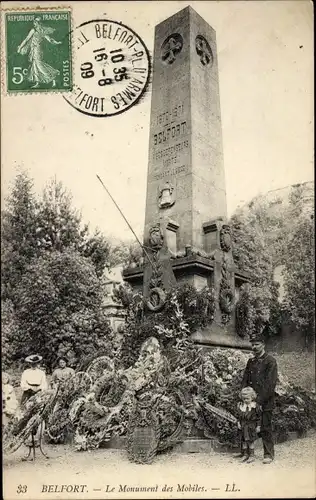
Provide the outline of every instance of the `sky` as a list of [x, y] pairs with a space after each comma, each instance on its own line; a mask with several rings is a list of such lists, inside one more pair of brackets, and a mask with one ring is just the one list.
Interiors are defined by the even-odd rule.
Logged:
[[[216, 31], [218, 52], [220, 93], [228, 215], [241, 205], [260, 193], [313, 179], [313, 20], [312, 3], [304, 0], [294, 1], [265, 1], [175, 2], [66, 2], [72, 6], [74, 25], [102, 16], [126, 24], [141, 37], [152, 55], [155, 25], [188, 5], [192, 6]], [[99, 174], [140, 238], [144, 224], [151, 92], [151, 85], [145, 97], [140, 103], [119, 115], [102, 118], [87, 116], [70, 107], [60, 94], [7, 95], [2, 87], [1, 125], [2, 147], [2, 201], [6, 197], [19, 168], [26, 169], [33, 179], [36, 192], [40, 192], [48, 180], [55, 176], [72, 192], [74, 206], [81, 211], [85, 222], [114, 238], [129, 239], [133, 237], [125, 222], [96, 178]], [[6, 2], [6, 8], [16, 5]], [[51, 6], [59, 4], [50, 1]]]

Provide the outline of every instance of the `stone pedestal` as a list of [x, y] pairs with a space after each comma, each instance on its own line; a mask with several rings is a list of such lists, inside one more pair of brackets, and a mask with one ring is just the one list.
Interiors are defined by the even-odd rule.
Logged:
[[[239, 272], [234, 264], [232, 257], [228, 225], [221, 220], [216, 220], [203, 225], [207, 230], [205, 237], [206, 242], [204, 251], [193, 250], [191, 246], [186, 247], [185, 252], [174, 254], [168, 246], [167, 239], [161, 260], [166, 269], [170, 265], [170, 270], [164, 271], [164, 277], [155, 284], [166, 291], [176, 284], [190, 283], [199, 291], [208, 286], [213, 288], [215, 293], [215, 316], [211, 325], [194, 333], [193, 338], [197, 344], [208, 346], [229, 347], [233, 348], [250, 349], [249, 341], [238, 336], [235, 327], [235, 306], [238, 299], [240, 286], [250, 281], [247, 275]], [[154, 275], [151, 264], [147, 261], [146, 267], [139, 267], [124, 270], [123, 277], [135, 290], [143, 291], [145, 298], [149, 296], [151, 275]], [[161, 310], [158, 305], [157, 310]]]

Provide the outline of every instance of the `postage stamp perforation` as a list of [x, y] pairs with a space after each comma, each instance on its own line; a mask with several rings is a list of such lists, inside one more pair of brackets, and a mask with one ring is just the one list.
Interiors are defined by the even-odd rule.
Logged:
[[1, 94], [14, 97], [26, 95], [32, 95], [36, 96], [46, 94], [68, 94], [72, 92], [72, 86], [68, 89], [53, 88], [49, 89], [32, 89], [20, 91], [21, 90], [9, 90], [7, 83], [8, 76], [7, 59], [7, 36], [6, 15], [11, 14], [25, 14], [35, 12], [40, 13], [65, 12], [69, 15], [69, 38], [71, 75], [74, 75], [74, 63], [73, 59], [74, 55], [74, 43], [72, 35], [74, 22], [73, 9], [71, 5], [67, 4], [59, 5], [43, 6], [36, 5], [32, 6], [14, 6], [3, 8], [1, 10], [1, 79]]

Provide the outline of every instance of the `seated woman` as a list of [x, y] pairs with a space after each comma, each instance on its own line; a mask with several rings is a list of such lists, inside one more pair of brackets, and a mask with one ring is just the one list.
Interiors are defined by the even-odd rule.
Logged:
[[67, 362], [66, 358], [60, 357], [58, 361], [58, 365], [59, 367], [54, 370], [52, 374], [52, 385], [55, 386], [66, 381], [70, 379], [75, 375], [75, 371], [71, 368], [67, 366]]

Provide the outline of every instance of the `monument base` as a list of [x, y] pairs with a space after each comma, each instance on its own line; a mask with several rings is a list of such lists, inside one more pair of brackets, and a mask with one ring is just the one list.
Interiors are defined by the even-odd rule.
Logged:
[[[220, 443], [216, 437], [212, 438], [188, 437], [188, 438], [174, 446], [173, 451], [178, 454], [201, 453], [225, 453], [232, 454], [239, 451], [239, 446], [234, 446], [227, 444]], [[120, 436], [112, 438], [101, 446], [102, 449], [122, 450], [126, 449], [126, 436], [118, 437]], [[303, 434], [296, 432], [289, 432], [287, 439], [287, 441], [291, 441], [302, 438], [315, 436], [315, 431], [312, 429]], [[256, 449], [259, 455], [262, 451], [262, 442], [259, 438], [255, 443], [255, 451]], [[277, 439], [276, 439], [276, 444], [283, 442]]]
[[227, 330], [224, 326], [216, 324], [214, 321], [210, 326], [204, 328], [197, 331], [192, 334], [192, 338], [196, 344], [202, 345], [206, 347], [215, 347], [232, 348], [246, 350], [251, 350], [251, 346], [250, 341], [246, 338], [242, 338], [236, 334]]
[[[173, 449], [175, 453], [179, 454], [200, 453], [208, 453], [212, 452], [227, 453], [232, 453], [235, 448], [231, 446], [222, 444], [215, 438], [211, 439], [198, 437], [190, 437], [181, 442], [175, 445]], [[127, 441], [125, 436], [120, 437], [114, 437], [109, 440], [102, 445], [102, 449], [125, 450], [127, 445]]]
[[[205, 257], [197, 255], [189, 255], [184, 257], [172, 258], [171, 261], [173, 271], [178, 282], [181, 283], [188, 282], [194, 284], [199, 289], [211, 284], [213, 272], [214, 274], [215, 261]], [[143, 282], [144, 270], [143, 266], [134, 266], [123, 270], [123, 277], [124, 281], [129, 283], [132, 287], [138, 291], [142, 291], [143, 287]], [[235, 282], [237, 286], [241, 286], [244, 282], [249, 282], [248, 276], [244, 273], [242, 273], [235, 269]]]
[[[205, 287], [214, 285], [214, 269], [216, 265], [216, 261], [197, 255], [189, 255], [179, 258], [171, 259], [172, 267], [178, 285], [187, 283], [193, 285], [198, 291]], [[251, 346], [249, 340], [243, 338], [237, 335], [233, 322], [225, 326], [219, 323], [215, 319], [211, 325], [194, 333], [192, 337], [197, 344], [209, 347], [220, 347], [250, 350]], [[139, 292], [143, 292], [143, 284], [144, 270], [142, 266], [131, 268], [123, 270], [123, 277], [124, 281], [130, 284], [135, 291]], [[235, 288], [238, 289], [244, 283], [249, 281], [246, 276], [236, 270], [234, 274]]]

